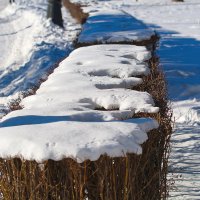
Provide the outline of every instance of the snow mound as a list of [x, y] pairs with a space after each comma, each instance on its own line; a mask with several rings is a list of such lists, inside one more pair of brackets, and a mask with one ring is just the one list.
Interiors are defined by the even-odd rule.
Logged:
[[94, 12], [90, 12], [90, 15], [87, 20], [83, 27], [83, 29], [79, 37], [78, 43], [80, 44], [89, 43], [113, 43], [128, 42], [148, 40], [154, 35], [155, 35], [154, 31], [153, 31], [149, 29], [141, 22], [137, 20], [131, 16], [123, 12], [114, 10], [98, 10]]
[[[150, 119], [137, 119], [121, 122], [72, 122], [62, 119], [64, 120], [59, 119], [59, 122], [54, 122], [46, 124], [40, 123], [32, 125], [28, 125], [13, 127], [1, 128], [0, 133], [1, 140], [0, 141], [0, 157], [22, 157], [28, 160], [34, 160], [41, 162], [48, 159], [59, 160], [65, 157], [70, 157], [75, 159], [79, 162], [82, 162], [87, 159], [96, 160], [103, 154], [108, 153], [106, 154], [113, 157], [123, 156], [127, 152], [134, 152], [141, 155], [142, 150], [140, 145], [147, 140], [147, 136], [146, 132], [157, 127], [158, 126], [156, 122]], [[56, 118], [51, 121], [56, 121]], [[31, 116], [29, 116], [31, 121]]]
[[[69, 66], [65, 70], [78, 72], [82, 74], [87, 74], [91, 76], [91, 78], [98, 77], [99, 81], [101, 77], [108, 76], [114, 78], [114, 77], [118, 78], [122, 78], [125, 80], [131, 80], [129, 79], [124, 79], [135, 76], [148, 75], [149, 73], [149, 69], [147, 65], [144, 61], [150, 60], [152, 54], [143, 47], [139, 47], [130, 45], [97, 45], [90, 47], [83, 47], [78, 49], [71, 54], [70, 57], [66, 60]], [[136, 77], [133, 79], [136, 80]], [[65, 67], [65, 63], [63, 66]], [[93, 79], [96, 80], [98, 79]]]
[[[69, 57], [63, 61], [46, 82], [43, 83], [35, 95], [25, 98], [22, 102], [24, 109], [16, 111], [10, 113], [1, 120], [0, 127], [0, 155], [2, 158], [19, 156], [29, 160], [35, 160], [41, 162], [47, 159], [59, 160], [65, 157], [70, 157], [76, 159], [79, 163], [87, 159], [94, 160], [98, 159], [101, 154], [106, 154], [110, 156], [122, 156], [128, 152], [131, 153], [141, 154], [142, 150], [140, 145], [147, 140], [147, 132], [158, 127], [158, 123], [154, 120], [149, 118], [131, 119], [135, 113], [139, 112], [156, 113], [159, 109], [154, 104], [152, 97], [147, 93], [124, 88], [110, 88], [112, 76], [112, 68], [116, 69], [116, 78], [124, 80], [120, 75], [123, 68], [121, 62], [126, 60], [123, 65], [125, 69], [128, 66], [133, 68], [131, 72], [127, 73], [125, 77], [133, 76], [133, 74], [140, 75], [148, 74], [148, 68], [143, 62], [151, 57], [145, 47], [138, 47], [131, 45], [97, 45], [95, 46], [80, 48], [71, 53]], [[94, 77], [107, 77], [108, 88], [104, 82], [104, 88], [96, 86], [97, 82]], [[102, 67], [104, 74], [94, 75], [89, 74]], [[142, 71], [138, 71], [137, 65], [144, 69]], [[97, 84], [101, 85], [100, 80]], [[109, 51], [109, 56], [106, 55]]]

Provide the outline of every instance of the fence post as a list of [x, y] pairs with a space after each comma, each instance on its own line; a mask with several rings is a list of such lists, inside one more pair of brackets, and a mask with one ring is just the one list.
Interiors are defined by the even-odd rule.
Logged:
[[11, 4], [15, 2], [15, 0], [9, 0], [10, 5]]
[[53, 23], [61, 27], [63, 27], [63, 22], [61, 8], [62, 4], [61, 6], [61, 0], [48, 0], [48, 7], [47, 14], [47, 18], [51, 18]]

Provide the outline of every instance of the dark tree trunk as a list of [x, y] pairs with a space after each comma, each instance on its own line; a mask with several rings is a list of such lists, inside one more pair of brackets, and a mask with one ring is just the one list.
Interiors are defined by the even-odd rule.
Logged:
[[61, 8], [61, 0], [49, 0], [48, 9], [47, 17], [52, 19], [52, 22], [55, 24], [61, 26], [59, 27], [63, 27], [63, 22]]

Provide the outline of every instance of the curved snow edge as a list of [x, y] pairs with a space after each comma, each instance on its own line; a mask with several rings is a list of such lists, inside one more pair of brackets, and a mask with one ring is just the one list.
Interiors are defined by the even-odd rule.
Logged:
[[147, 134], [150, 130], [158, 128], [158, 122], [149, 118], [139, 118], [137, 119], [132, 119], [121, 122], [120, 121], [106, 122], [65, 122], [56, 122], [47, 124], [27, 125], [12, 127], [1, 128], [0, 135], [0, 158], [19, 157], [28, 160], [35, 160], [39, 163], [49, 159], [58, 161], [64, 158], [71, 158], [80, 163], [88, 159], [92, 161], [97, 160], [100, 156], [105, 154], [112, 157], [119, 157], [124, 156], [128, 153], [142, 154], [142, 149], [140, 145], [144, 143], [148, 139]]

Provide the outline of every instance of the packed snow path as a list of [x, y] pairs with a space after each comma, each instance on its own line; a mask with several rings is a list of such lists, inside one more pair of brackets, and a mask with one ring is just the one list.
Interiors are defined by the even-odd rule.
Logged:
[[170, 173], [169, 178], [176, 183], [173, 186], [173, 191], [169, 194], [171, 194], [171, 200], [177, 199], [184, 200], [200, 200], [200, 126], [195, 126], [189, 125], [177, 124], [175, 133], [172, 139], [172, 151], [170, 161]]

